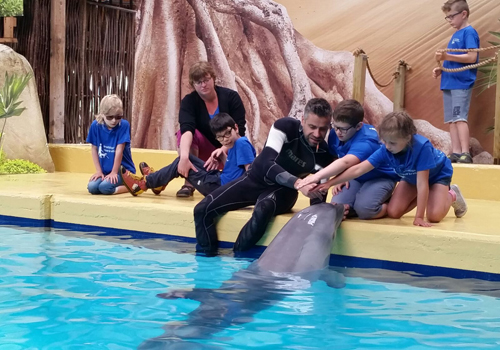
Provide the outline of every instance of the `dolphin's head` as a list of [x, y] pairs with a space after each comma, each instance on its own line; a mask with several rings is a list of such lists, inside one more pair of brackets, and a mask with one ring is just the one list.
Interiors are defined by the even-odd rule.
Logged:
[[343, 218], [344, 206], [337, 204], [321, 203], [304, 209], [298, 213], [294, 215], [278, 234], [261, 256], [257, 263], [260, 268], [276, 272], [281, 272], [300, 273], [322, 269], [328, 265], [331, 250], [336, 231], [340, 224]]

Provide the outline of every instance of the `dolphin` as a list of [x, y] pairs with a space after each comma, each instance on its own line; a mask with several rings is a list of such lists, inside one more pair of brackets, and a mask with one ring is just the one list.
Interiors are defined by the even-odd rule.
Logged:
[[162, 328], [166, 331], [160, 336], [146, 340], [138, 349], [182, 349], [221, 349], [194, 341], [208, 338], [230, 326], [251, 322], [256, 313], [273, 305], [298, 289], [308, 288], [313, 281], [324, 280], [330, 287], [342, 288], [345, 284], [343, 275], [327, 268], [336, 231], [344, 217], [344, 205], [321, 203], [306, 208], [295, 214], [284, 226], [258, 259], [246, 268], [236, 272], [218, 289], [195, 288], [191, 290], [176, 290], [157, 295], [161, 298], [168, 299], [183, 298], [200, 301], [198, 308], [189, 313], [186, 321], [168, 323]]

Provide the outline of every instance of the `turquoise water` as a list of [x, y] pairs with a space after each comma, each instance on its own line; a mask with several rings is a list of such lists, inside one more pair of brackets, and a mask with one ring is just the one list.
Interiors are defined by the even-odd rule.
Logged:
[[[179, 330], [177, 334], [190, 334], [200, 302], [186, 299], [160, 299], [156, 295], [173, 289], [202, 288], [218, 288], [236, 272], [248, 266], [252, 261], [225, 256], [210, 258], [194, 256], [194, 245], [157, 239], [139, 240], [126, 240], [119, 237], [98, 237], [87, 234], [0, 227], [0, 349], [135, 349], [149, 339], [163, 335], [165, 326]], [[308, 284], [306, 280], [296, 284], [297, 289], [279, 288], [269, 293], [268, 307], [255, 313], [252, 318], [233, 305], [228, 311], [235, 322], [224, 326], [212, 312], [204, 325], [197, 324], [196, 330], [206, 331], [207, 337], [190, 339], [188, 343], [179, 343], [175, 349], [202, 349], [215, 347], [223, 349], [500, 349], [500, 300], [497, 296], [500, 283], [442, 278], [420, 278], [398, 272], [356, 269], [344, 269], [346, 288], [332, 289], [323, 282]], [[217, 299], [208, 291], [209, 302], [204, 304], [216, 309]], [[237, 300], [246, 298], [245, 290], [239, 290]], [[481, 290], [481, 294], [462, 291]]]

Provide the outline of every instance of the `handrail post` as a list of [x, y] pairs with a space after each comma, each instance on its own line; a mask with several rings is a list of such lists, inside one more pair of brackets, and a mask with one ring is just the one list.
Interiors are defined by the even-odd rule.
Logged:
[[48, 138], [50, 143], [64, 143], [65, 103], [65, 56], [66, 16], [66, 0], [51, 0], [50, 47], [50, 68], [49, 91], [49, 133]]
[[366, 76], [367, 60], [367, 54], [359, 54], [355, 55], [353, 83], [353, 89], [352, 98], [356, 100], [362, 105], [364, 101], [365, 87]]
[[497, 54], [497, 78], [496, 87], [495, 110], [494, 134], [493, 156], [494, 160], [494, 164], [500, 164], [500, 50]]
[[398, 73], [395, 80], [394, 93], [394, 111], [400, 111], [404, 109], [405, 95], [405, 85], [407, 65], [404, 61], [400, 61], [398, 67]]

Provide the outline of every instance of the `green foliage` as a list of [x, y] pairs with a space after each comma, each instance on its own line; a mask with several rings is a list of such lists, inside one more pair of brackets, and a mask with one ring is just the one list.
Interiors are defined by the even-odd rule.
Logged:
[[[478, 71], [484, 74], [482, 77], [477, 80], [476, 87], [480, 89], [480, 93], [491, 87], [496, 85], [497, 79], [497, 62], [492, 62], [482, 67], [478, 68]], [[499, 39], [500, 39], [500, 32], [489, 31], [490, 34]], [[494, 46], [500, 45], [500, 42], [489, 41], [489, 43]]]
[[[9, 160], [5, 160], [3, 154], [0, 154], [0, 174], [18, 174], [41, 173], [45, 173], [46, 171], [38, 165], [26, 160], [19, 159]], [[2, 160], [3, 157], [3, 162]]]
[[23, 14], [23, 0], [0, 0], [0, 17], [5, 17], [22, 16]]
[[[491, 87], [496, 85], [497, 81], [497, 62], [493, 62], [481, 67], [477, 70], [484, 75], [478, 79], [475, 87], [480, 89], [480, 93]], [[500, 40], [500, 32], [490, 31], [488, 32]], [[491, 45], [496, 46], [500, 45], [500, 42], [490, 41], [489, 42]], [[489, 126], [486, 130], [487, 133], [494, 130], [494, 126]], [[500, 59], [500, 57], [497, 57], [497, 60]], [[498, 49], [497, 52], [500, 52]]]
[[19, 98], [22, 92], [28, 83], [32, 76], [30, 73], [24, 75], [18, 76], [15, 74], [9, 75], [6, 71], [5, 78], [5, 82], [2, 90], [0, 94], [0, 119], [4, 118], [8, 118], [14, 116], [19, 116], [26, 108], [18, 108], [23, 101], [17, 101]]

